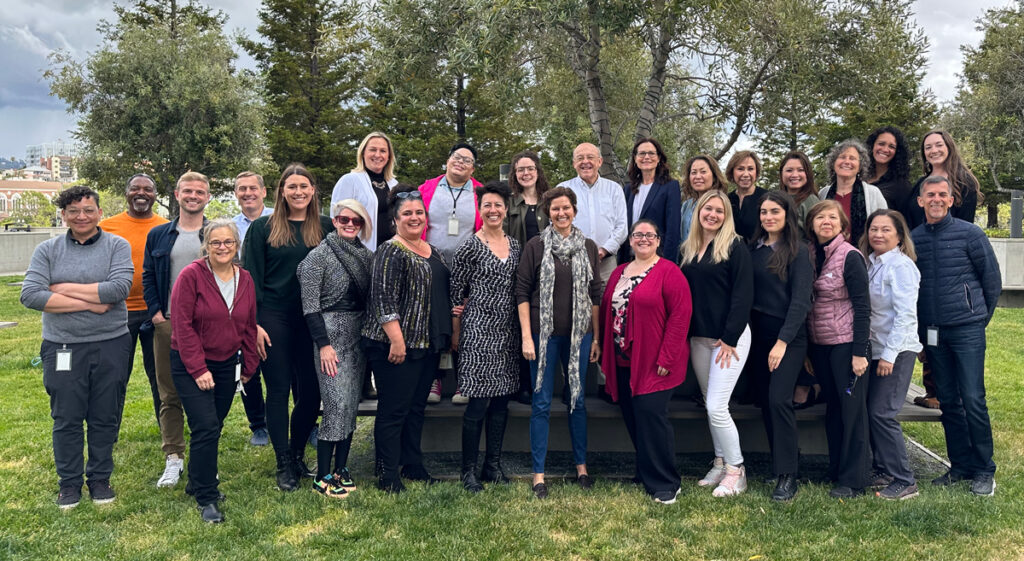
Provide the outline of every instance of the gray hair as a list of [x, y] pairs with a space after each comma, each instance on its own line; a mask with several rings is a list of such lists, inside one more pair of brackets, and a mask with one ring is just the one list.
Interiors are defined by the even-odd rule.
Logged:
[[926, 186], [934, 184], [945, 184], [949, 195], [953, 195], [953, 188], [951, 183], [946, 177], [940, 176], [928, 176], [923, 182], [921, 189], [922, 193]]
[[203, 229], [203, 237], [200, 248], [200, 257], [207, 257], [209, 254], [208, 242], [213, 231], [220, 229], [229, 229], [235, 242], [236, 254], [236, 259], [240, 248], [241, 241], [236, 224], [230, 219], [218, 219], [209, 222]]
[[860, 164], [858, 174], [858, 178], [867, 173], [870, 168], [870, 161], [868, 148], [859, 139], [851, 138], [838, 143], [828, 154], [826, 160], [826, 167], [828, 171], [831, 185], [836, 185], [836, 176], [834, 168], [836, 162], [839, 156], [845, 151], [850, 148], [854, 148], [858, 152]]

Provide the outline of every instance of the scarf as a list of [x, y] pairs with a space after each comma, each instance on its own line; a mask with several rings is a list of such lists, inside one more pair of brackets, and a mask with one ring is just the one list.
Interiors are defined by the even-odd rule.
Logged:
[[[851, 223], [849, 240], [859, 241], [867, 220], [866, 203], [863, 184], [859, 176], [854, 181], [851, 197], [850, 212], [851, 216], [849, 218]], [[836, 195], [837, 186], [833, 183], [826, 194], [826, 199], [835, 199]]]
[[336, 231], [328, 234], [324, 241], [333, 252], [342, 266], [346, 271], [350, 279], [351, 285], [357, 300], [365, 300], [369, 294], [370, 274], [370, 254], [357, 238], [350, 241], [340, 237]]
[[[540, 288], [539, 303], [539, 345], [537, 351], [538, 365], [534, 391], [540, 391], [546, 364], [546, 351], [549, 338], [553, 329], [553, 290], [555, 278], [555, 256], [564, 264], [569, 264], [572, 272], [572, 289], [573, 314], [571, 326], [570, 353], [567, 376], [570, 386], [570, 413], [573, 409], [582, 390], [580, 381], [579, 362], [580, 344], [592, 321], [592, 305], [589, 295], [589, 286], [594, 274], [585, 247], [586, 238], [578, 228], [573, 225], [569, 237], [564, 237], [555, 230], [553, 226], [549, 226], [541, 234], [544, 248], [540, 266], [539, 284]], [[562, 299], [568, 295], [558, 295]]]

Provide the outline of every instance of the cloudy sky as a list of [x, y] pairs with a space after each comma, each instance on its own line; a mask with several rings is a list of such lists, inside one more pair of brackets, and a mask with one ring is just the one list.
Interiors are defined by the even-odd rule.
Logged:
[[[94, 0], [5, 0], [0, 13], [0, 152], [0, 157], [24, 158], [26, 145], [71, 138], [69, 130], [74, 127], [75, 119], [60, 100], [50, 96], [48, 86], [42, 78], [42, 72], [47, 66], [47, 54], [56, 49], [65, 49], [80, 59], [96, 49], [100, 39], [95, 27], [99, 19], [112, 19], [111, 2]], [[930, 39], [929, 67], [924, 86], [931, 88], [941, 102], [953, 98], [961, 63], [960, 44], [977, 44], [982, 35], [975, 29], [975, 21], [986, 9], [1012, 4], [1012, 0], [916, 0], [917, 21]], [[255, 37], [259, 0], [208, 0], [208, 4], [229, 15], [228, 29], [240, 29]], [[242, 66], [251, 66], [251, 60], [242, 59]]]

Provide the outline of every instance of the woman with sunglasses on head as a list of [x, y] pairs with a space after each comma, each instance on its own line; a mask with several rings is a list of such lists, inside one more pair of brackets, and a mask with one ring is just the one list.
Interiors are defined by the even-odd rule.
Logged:
[[850, 498], [863, 494], [870, 462], [866, 403], [869, 378], [862, 376], [868, 369], [870, 312], [867, 271], [864, 257], [844, 236], [850, 224], [841, 205], [832, 199], [815, 204], [807, 216], [807, 233], [814, 267], [813, 302], [807, 321], [810, 341], [808, 353], [826, 401], [826, 433], [829, 451], [829, 478], [837, 483], [829, 493], [833, 498]]
[[712, 468], [697, 485], [713, 488], [712, 494], [716, 497], [733, 496], [746, 490], [746, 475], [738, 431], [729, 411], [729, 402], [750, 352], [751, 336], [748, 325], [753, 297], [753, 279], [749, 251], [734, 229], [729, 200], [725, 192], [714, 190], [706, 193], [699, 200], [697, 228], [683, 245], [681, 270], [688, 280], [695, 310], [690, 328], [691, 359], [705, 402], [715, 455]]
[[449, 297], [449, 270], [438, 249], [421, 238], [427, 223], [427, 214], [421, 192], [412, 186], [400, 184], [391, 191], [389, 202], [396, 235], [378, 247], [373, 257], [368, 316], [362, 331], [362, 346], [375, 375], [378, 395], [378, 403], [374, 434], [377, 463], [378, 488], [395, 494], [405, 490], [400, 477], [429, 484], [435, 482], [423, 465], [421, 440], [427, 397], [439, 365], [440, 353], [451, 348], [452, 324]]
[[343, 199], [331, 205], [331, 213], [336, 231], [330, 233], [298, 266], [297, 273], [300, 282], [304, 315], [314, 342], [313, 357], [318, 377], [323, 413], [323, 419], [318, 432], [317, 457], [317, 472], [312, 489], [330, 498], [341, 498], [356, 487], [346, 467], [358, 411], [366, 360], [358, 342], [366, 315], [366, 303], [369, 293], [371, 252], [363, 245], [373, 234], [372, 222], [362, 204], [354, 199]]
[[[292, 163], [283, 171], [277, 189], [273, 214], [259, 218], [252, 223], [244, 241], [244, 265], [254, 280], [259, 320], [257, 330], [257, 350], [262, 360], [261, 368], [267, 389], [266, 400], [266, 419], [277, 462], [276, 484], [282, 491], [297, 490], [299, 478], [314, 476], [303, 460], [306, 444], [320, 410], [320, 393], [313, 358], [313, 341], [302, 313], [301, 290], [296, 272], [298, 265], [334, 228], [330, 219], [320, 215], [318, 190], [312, 174], [301, 164]], [[289, 393], [294, 388], [295, 403], [289, 423], [288, 409]]]
[[772, 468], [777, 481], [772, 500], [787, 501], [794, 497], [798, 489], [798, 432], [792, 399], [797, 377], [803, 365], [807, 347], [806, 318], [811, 305], [812, 280], [813, 274], [807, 248], [796, 221], [796, 206], [791, 196], [779, 191], [769, 191], [759, 205], [759, 223], [750, 243], [751, 261], [755, 289], [751, 315], [751, 347], [748, 364], [772, 453]]
[[602, 369], [606, 373], [608, 389], [612, 399], [620, 404], [627, 429], [636, 451], [636, 472], [645, 489], [658, 504], [674, 504], [680, 489], [679, 474], [675, 466], [674, 431], [668, 416], [668, 404], [674, 391], [685, 379], [688, 360], [687, 332], [691, 314], [690, 294], [686, 279], [671, 259], [662, 259], [658, 254], [661, 237], [657, 226], [651, 219], [640, 219], [633, 223], [628, 240], [635, 259], [618, 267], [611, 275], [602, 300], [601, 315], [604, 325], [602, 345]]

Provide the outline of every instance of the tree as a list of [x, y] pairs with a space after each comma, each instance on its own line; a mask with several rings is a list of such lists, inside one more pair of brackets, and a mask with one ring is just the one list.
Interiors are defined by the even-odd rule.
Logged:
[[27, 191], [19, 194], [12, 204], [13, 208], [11, 215], [11, 222], [22, 222], [28, 225], [48, 227], [53, 225], [57, 210], [53, 203], [44, 194], [33, 191]]
[[364, 96], [364, 57], [368, 44], [359, 25], [360, 13], [355, 2], [326, 0], [264, 0], [258, 29], [263, 41], [242, 40], [241, 44], [257, 61], [261, 70], [267, 108], [267, 140], [273, 160], [282, 168], [290, 162], [303, 162], [322, 185], [328, 185], [353, 166], [355, 149], [363, 134], [357, 114]]
[[157, 179], [158, 191], [169, 200], [172, 215], [177, 209], [171, 196], [177, 176], [191, 169], [213, 177], [230, 177], [242, 169], [261, 166], [262, 112], [254, 93], [257, 89], [253, 77], [236, 72], [232, 65], [235, 55], [219, 27], [203, 29], [189, 18], [180, 18], [172, 24], [157, 19], [142, 26], [123, 15], [116, 24], [100, 24], [105, 33], [104, 43], [83, 62], [60, 50], [50, 55], [51, 65], [44, 75], [49, 80], [52, 93], [68, 103], [70, 112], [80, 114], [76, 136], [85, 146], [79, 165], [80, 175], [99, 186], [121, 185], [126, 178], [142, 170]]

